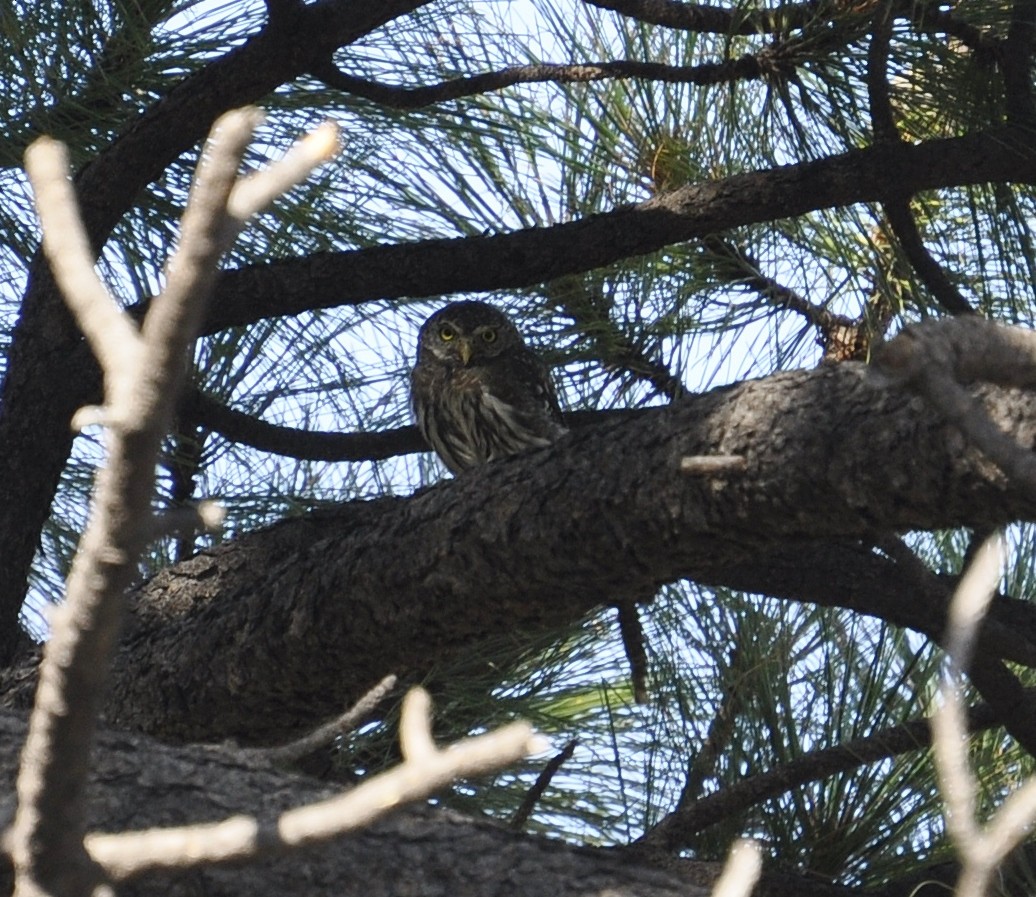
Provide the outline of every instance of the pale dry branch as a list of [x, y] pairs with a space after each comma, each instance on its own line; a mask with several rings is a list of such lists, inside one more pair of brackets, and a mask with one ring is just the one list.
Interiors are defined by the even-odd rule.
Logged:
[[117, 834], [90, 834], [85, 841], [89, 853], [112, 881], [124, 881], [154, 869], [177, 870], [234, 862], [320, 843], [367, 826], [404, 804], [426, 798], [457, 779], [492, 772], [546, 748], [546, 742], [524, 722], [513, 723], [489, 733], [460, 741], [442, 750], [434, 745], [430, 728], [430, 698], [419, 687], [409, 692], [403, 704], [399, 736], [411, 743], [404, 750], [404, 762], [341, 795], [286, 812], [269, 825], [249, 816], [236, 816], [218, 823]]
[[84, 790], [103, 685], [119, 630], [123, 592], [136, 574], [136, 560], [152, 534], [151, 511], [155, 469], [162, 438], [169, 428], [183, 376], [186, 352], [197, 331], [216, 275], [228, 199], [259, 114], [253, 109], [223, 115], [203, 151], [182, 223], [181, 242], [170, 264], [166, 289], [154, 300], [139, 332], [94, 273], [93, 256], [68, 177], [68, 157], [61, 145], [44, 137], [29, 149], [27, 160], [48, 253], [58, 283], [105, 371], [105, 408], [93, 418], [105, 424], [108, 461], [97, 476], [86, 529], [69, 576], [65, 602], [51, 615], [51, 638], [44, 651], [37, 693], [17, 781], [18, 808], [6, 838], [15, 870], [15, 894], [19, 897], [77, 897], [102, 887], [103, 872], [85, 850]]
[[760, 847], [757, 842], [742, 838], [732, 846], [723, 870], [712, 891], [711, 897], [748, 897], [759, 877], [762, 863]]
[[961, 871], [956, 891], [957, 897], [984, 897], [997, 866], [1027, 836], [1036, 820], [1036, 779], [1031, 778], [1018, 790], [1009, 796], [984, 827], [976, 817], [978, 784], [968, 765], [966, 726], [959, 693], [960, 675], [967, 666], [979, 625], [995, 593], [1003, 560], [1003, 546], [1000, 538], [992, 538], [982, 547], [961, 583], [950, 607], [948, 640], [948, 669], [940, 689], [941, 704], [932, 720], [934, 753], [940, 789], [945, 804], [947, 830], [961, 861]]
[[736, 455], [698, 455], [681, 457], [680, 471], [690, 475], [711, 476], [740, 472], [747, 469], [747, 461], [744, 456]]
[[239, 230], [254, 215], [264, 210], [275, 200], [303, 181], [316, 166], [333, 158], [340, 150], [340, 139], [338, 126], [329, 120], [296, 142], [281, 159], [261, 171], [241, 179], [234, 185], [227, 207], [227, 213]]
[[369, 717], [377, 707], [396, 686], [397, 680], [396, 675], [388, 675], [366, 693], [344, 713], [329, 722], [318, 727], [305, 736], [290, 743], [276, 747], [251, 749], [243, 751], [244, 755], [280, 765], [292, 764], [333, 743], [335, 739], [352, 731]]
[[165, 288], [153, 301], [141, 328], [150, 348], [160, 348], [164, 355], [151, 363], [174, 365], [170, 357], [176, 355], [176, 370], [182, 368], [184, 351], [199, 329], [202, 314], [201, 303], [187, 301], [201, 290], [208, 296], [218, 274], [218, 261], [226, 247], [224, 239], [229, 218], [228, 203], [237, 178], [241, 160], [262, 118], [262, 112], [253, 108], [231, 111], [218, 118], [202, 152], [182, 220], [178, 246], [167, 266]]
[[407, 695], [403, 702], [400, 726], [400, 745], [404, 760], [408, 762], [417, 762], [426, 757], [434, 755], [437, 749], [432, 738], [430, 721], [431, 707], [430, 696], [422, 689], [412, 689]]
[[227, 514], [225, 508], [218, 501], [204, 500], [194, 504], [173, 509], [154, 516], [149, 523], [149, 535], [151, 540], [164, 536], [184, 537], [200, 532], [220, 532]]
[[43, 136], [29, 147], [25, 155], [25, 167], [33, 188], [36, 207], [41, 224], [43, 249], [59, 288], [107, 376], [113, 378], [125, 378], [136, 362], [141, 343], [137, 329], [129, 317], [124, 314], [94, 269], [95, 254], [79, 214], [75, 191], [69, 176], [69, 156], [64, 144]]

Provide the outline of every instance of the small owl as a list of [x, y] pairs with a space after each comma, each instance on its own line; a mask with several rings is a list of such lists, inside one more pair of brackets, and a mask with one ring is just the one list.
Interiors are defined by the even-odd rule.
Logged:
[[549, 370], [542, 360], [530, 349], [508, 317], [488, 304], [474, 301], [450, 303], [427, 320], [419, 332], [417, 362], [411, 374], [412, 401], [418, 425], [430, 445], [453, 474], [483, 463], [549, 444], [566, 432]]

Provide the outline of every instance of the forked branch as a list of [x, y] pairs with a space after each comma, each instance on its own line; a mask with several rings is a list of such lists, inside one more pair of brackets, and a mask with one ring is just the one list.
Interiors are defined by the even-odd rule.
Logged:
[[325, 128], [301, 142], [285, 161], [248, 180], [238, 181], [238, 167], [261, 115], [256, 109], [231, 112], [219, 119], [202, 153], [183, 219], [179, 246], [168, 266], [166, 288], [152, 303], [139, 331], [94, 273], [91, 247], [68, 175], [68, 156], [62, 145], [45, 137], [31, 146], [25, 158], [44, 234], [43, 247], [56, 279], [105, 373], [104, 407], [92, 417], [107, 427], [108, 462], [98, 475], [90, 508], [90, 521], [72, 567], [64, 603], [51, 617], [51, 634], [40, 669], [38, 690], [17, 783], [18, 808], [6, 841], [16, 870], [15, 893], [21, 897], [46, 894], [61, 897], [90, 893], [104, 875], [85, 851], [84, 790], [102, 689], [118, 634], [123, 592], [135, 576], [137, 559], [154, 530], [151, 513], [155, 468], [161, 442], [169, 428], [184, 373], [184, 357], [204, 318], [204, 304], [216, 278], [218, 261], [248, 217], [334, 152], [338, 138]]

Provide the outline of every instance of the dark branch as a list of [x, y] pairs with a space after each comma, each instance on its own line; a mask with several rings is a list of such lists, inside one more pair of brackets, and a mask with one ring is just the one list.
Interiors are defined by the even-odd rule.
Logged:
[[[373, 461], [430, 450], [416, 426], [406, 426], [390, 430], [364, 433], [346, 433], [309, 431], [269, 423], [242, 412], [231, 409], [196, 389], [181, 404], [181, 414], [189, 417], [196, 423], [234, 442], [264, 451], [305, 460], [336, 462]], [[616, 409], [600, 411], [578, 411], [565, 413], [565, 423], [572, 428], [584, 427], [603, 420], [631, 418], [645, 412], [639, 410]]]
[[1033, 44], [1036, 37], [1036, 0], [1014, 0], [1010, 24], [1001, 59], [1007, 108], [1007, 121], [1012, 124], [1033, 127], [1036, 122], [1036, 106], [1034, 102], [1032, 80]]
[[737, 246], [716, 235], [709, 235], [702, 241], [711, 254], [729, 264], [721, 274], [729, 283], [753, 290], [771, 306], [796, 312], [801, 315], [826, 338], [836, 333], [858, 328], [858, 322], [846, 316], [834, 313], [824, 307], [811, 302], [800, 294], [776, 280], [762, 273], [760, 264]]
[[637, 78], [668, 83], [684, 83], [706, 85], [761, 78], [770, 69], [776, 68], [773, 60], [762, 56], [745, 55], [735, 60], [691, 66], [677, 66], [635, 61], [608, 61], [573, 64], [543, 64], [516, 66], [493, 72], [489, 72], [418, 87], [399, 87], [380, 84], [343, 73], [330, 60], [313, 67], [311, 73], [330, 87], [344, 91], [390, 108], [405, 110], [416, 109], [442, 102], [499, 90], [517, 84], [540, 83], [584, 83], [616, 78], [621, 79]]
[[[900, 193], [882, 203], [891, 228], [911, 266], [944, 310], [952, 314], [970, 314], [974, 311], [925, 246], [910, 207], [909, 193]], [[901, 141], [891, 103], [887, 74], [892, 19], [888, 9], [883, 9], [875, 14], [873, 33], [869, 47], [867, 77], [869, 106], [875, 143], [895, 143]]]
[[564, 763], [571, 758], [578, 743], [577, 739], [572, 739], [547, 763], [526, 795], [510, 821], [511, 828], [521, 830], [535, 806], [556, 774]]
[[816, 17], [817, 3], [790, 4], [786, 7], [770, 10], [732, 10], [727, 8], [665, 0], [583, 0], [589, 5], [613, 11], [646, 23], [677, 29], [707, 33], [751, 35], [766, 33], [782, 32], [801, 27]]
[[194, 391], [184, 401], [182, 411], [203, 427], [218, 433], [231, 441], [276, 454], [307, 460], [336, 462], [351, 461], [371, 461], [429, 450], [416, 425], [387, 431], [364, 433], [341, 433], [308, 431], [272, 424], [242, 412], [231, 409], [199, 391]]
[[699, 798], [707, 778], [715, 772], [716, 762], [727, 748], [735, 729], [735, 724], [742, 702], [739, 679], [742, 659], [744, 655], [740, 642], [745, 633], [740, 626], [737, 631], [739, 642], [732, 648], [727, 666], [728, 672], [716, 713], [711, 722], [703, 743], [689, 762], [686, 780], [676, 803], [677, 811], [694, 806]]
[[909, 199], [897, 198], [884, 201], [883, 208], [891, 228], [911, 266], [942, 308], [951, 314], [958, 315], [975, 314], [974, 310], [949, 278], [941, 266], [926, 248], [910, 207]]
[[690, 185], [641, 203], [565, 224], [482, 237], [431, 240], [275, 261], [226, 272], [219, 282], [205, 330], [206, 334], [269, 317], [293, 315], [309, 310], [355, 304], [375, 299], [400, 299], [533, 286], [567, 274], [579, 273], [734, 227], [794, 216], [819, 209], [887, 199], [891, 172], [896, 186], [907, 192], [993, 181], [1036, 181], [1036, 150], [1013, 130], [998, 131], [919, 144], [872, 147], [821, 160]]
[[573, 320], [579, 332], [592, 342], [595, 354], [606, 371], [627, 373], [651, 385], [656, 392], [672, 401], [683, 395], [685, 389], [680, 379], [673, 374], [662, 360], [634, 342], [611, 317], [611, 302], [598, 291], [592, 291], [580, 282], [574, 283], [563, 280], [545, 287], [548, 298]]
[[1004, 40], [992, 32], [980, 28], [955, 16], [952, 12], [940, 9], [937, 1], [925, 4], [907, 3], [904, 13], [917, 31], [926, 34], [945, 34], [955, 39], [972, 51], [976, 60], [983, 64], [991, 64], [1002, 57]]
[[892, 28], [892, 18], [888, 3], [884, 4], [874, 15], [872, 34], [868, 50], [867, 80], [869, 107], [874, 141], [877, 143], [900, 140], [892, 108], [887, 77], [889, 48]]
[[[769, 771], [753, 775], [685, 806], [667, 816], [630, 849], [634, 852], [648, 848], [673, 852], [687, 845], [697, 833], [710, 826], [743, 813], [751, 808], [800, 786], [891, 757], [928, 748], [932, 743], [929, 719], [918, 719], [828, 748], [809, 752]], [[968, 716], [969, 731], [975, 734], [997, 725], [997, 715], [987, 703], [970, 708]]]

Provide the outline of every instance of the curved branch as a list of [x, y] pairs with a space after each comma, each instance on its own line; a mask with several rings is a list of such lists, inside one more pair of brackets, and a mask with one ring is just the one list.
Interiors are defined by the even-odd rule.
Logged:
[[518, 84], [539, 83], [586, 83], [610, 79], [642, 79], [663, 82], [707, 85], [763, 78], [767, 71], [777, 69], [773, 59], [761, 55], [743, 55], [738, 59], [692, 66], [676, 66], [630, 60], [590, 62], [571, 64], [541, 64], [517, 66], [417, 87], [400, 87], [381, 84], [346, 74], [328, 60], [311, 68], [311, 73], [327, 85], [393, 109], [410, 110], [464, 97], [483, 94]]
[[958, 138], [862, 149], [821, 160], [748, 173], [684, 187], [638, 204], [568, 223], [489, 236], [428, 240], [282, 260], [226, 271], [218, 284], [204, 330], [205, 334], [271, 317], [380, 299], [414, 298], [532, 286], [567, 274], [580, 273], [627, 258], [739, 226], [793, 216], [820, 209], [886, 199], [892, 187], [908, 192], [993, 181], [1036, 181], [1036, 150], [1025, 134], [1006, 128]]
[[[932, 742], [930, 719], [923, 718], [880, 730], [864, 737], [853, 739], [835, 747], [811, 751], [773, 769], [746, 777], [737, 783], [699, 799], [668, 815], [630, 848], [634, 854], [647, 848], [675, 851], [685, 846], [692, 837], [704, 829], [800, 786], [888, 758], [930, 747]], [[973, 734], [990, 729], [998, 723], [997, 715], [987, 703], [971, 707], [968, 716], [968, 731]]]
[[886, 200], [882, 205], [890, 227], [912, 268], [942, 308], [951, 314], [958, 315], [975, 314], [975, 310], [948, 277], [942, 267], [926, 248], [911, 209], [909, 199], [902, 197]]
[[[1004, 486], [1002, 477], [976, 452], [961, 449], [959, 435], [934, 410], [856, 363], [785, 374], [678, 401], [635, 418], [574, 431], [549, 449], [485, 466], [409, 498], [354, 503], [224, 544], [158, 576], [141, 596], [111, 692], [108, 719], [174, 739], [218, 739], [232, 733], [255, 742], [275, 738], [336, 712], [390, 668], [407, 677], [460, 652], [492, 633], [539, 632], [567, 624], [599, 606], [683, 577], [795, 600], [837, 604], [939, 637], [945, 617], [942, 582], [919, 581], [909, 568], [844, 542], [886, 532], [1036, 519], [1036, 504]], [[982, 393], [997, 421], [1024, 444], [1036, 444], [1036, 397], [1029, 392], [993, 390]], [[1036, 636], [994, 614], [984, 629], [979, 650], [1036, 663]], [[689, 454], [738, 454], [747, 460], [744, 469], [706, 477], [680, 474], [679, 459]]]
[[619, 13], [642, 22], [678, 29], [706, 33], [750, 35], [779, 32], [801, 27], [816, 17], [819, 3], [807, 2], [770, 10], [734, 10], [702, 4], [679, 2], [675, 0], [583, 0], [589, 5]]
[[[384, 431], [352, 433], [309, 431], [269, 423], [245, 413], [230, 408], [195, 389], [181, 404], [181, 414], [190, 417], [192, 422], [218, 433], [231, 441], [264, 451], [299, 459], [334, 462], [374, 461], [431, 450], [416, 426], [411, 425]], [[645, 412], [637, 409], [612, 409], [604, 410], [565, 412], [565, 424], [570, 428], [583, 427], [609, 419], [629, 419]]]
[[195, 389], [181, 405], [181, 412], [190, 416], [192, 421], [220, 434], [231, 441], [276, 454], [307, 460], [338, 462], [383, 460], [390, 457], [430, 450], [415, 425], [387, 431], [360, 433], [316, 432], [272, 424], [245, 413], [232, 409]]

